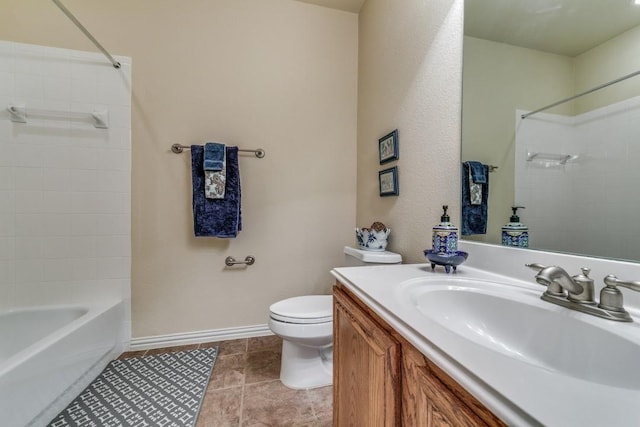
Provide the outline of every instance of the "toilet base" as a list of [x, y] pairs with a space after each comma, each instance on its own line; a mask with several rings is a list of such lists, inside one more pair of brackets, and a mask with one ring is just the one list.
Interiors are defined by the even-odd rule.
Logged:
[[287, 340], [283, 340], [280, 379], [283, 384], [288, 387], [294, 389], [304, 389], [321, 387], [331, 385], [333, 381], [333, 349], [332, 345], [322, 348], [315, 348], [298, 345]]

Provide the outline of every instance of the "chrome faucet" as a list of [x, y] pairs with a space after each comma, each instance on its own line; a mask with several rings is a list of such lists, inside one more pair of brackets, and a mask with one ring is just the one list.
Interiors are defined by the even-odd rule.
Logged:
[[588, 277], [590, 269], [586, 268], [582, 268], [582, 274], [571, 276], [562, 268], [558, 266], [545, 266], [540, 264], [535, 263], [525, 265], [539, 273], [535, 276], [536, 282], [548, 288], [545, 294], [557, 297], [565, 297], [565, 289], [568, 293], [568, 299], [572, 301], [587, 304], [594, 305], [595, 301], [593, 297], [594, 293], [594, 284], [592, 279]]
[[550, 266], [541, 269], [536, 276], [536, 281], [540, 284], [548, 287], [553, 284], [557, 285], [571, 293], [578, 294], [583, 292], [584, 288], [573, 280], [571, 276], [563, 268], [556, 266]]
[[541, 264], [533, 263], [524, 265], [536, 271], [536, 282], [548, 288], [540, 298], [548, 302], [585, 313], [612, 320], [631, 322], [632, 318], [623, 306], [622, 294], [617, 286], [625, 287], [640, 292], [640, 281], [636, 282], [618, 280], [613, 274], [604, 278], [605, 286], [601, 291], [599, 305], [594, 298], [594, 281], [589, 276], [590, 268], [581, 268], [582, 273], [571, 277], [564, 269], [558, 266], [546, 266]]

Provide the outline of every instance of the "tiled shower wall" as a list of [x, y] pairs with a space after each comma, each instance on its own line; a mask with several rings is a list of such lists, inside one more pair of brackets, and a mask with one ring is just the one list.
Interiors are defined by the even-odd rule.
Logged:
[[[539, 114], [518, 122], [516, 133], [516, 203], [526, 206], [520, 217], [530, 228], [530, 240], [533, 247], [626, 259], [638, 259], [640, 255], [640, 223], [637, 219], [640, 201], [637, 196], [640, 179], [640, 144], [637, 139], [640, 134], [640, 96], [573, 117], [566, 117], [550, 114]], [[543, 160], [526, 162], [527, 152], [538, 152], [564, 154], [577, 156], [565, 165]]]
[[[126, 300], [125, 306], [130, 308], [130, 228], [131, 148], [130, 144], [131, 62], [128, 58], [118, 58], [123, 67], [116, 69], [100, 54], [0, 41], [0, 309], [47, 304], [91, 303], [109, 300]], [[77, 112], [108, 111], [109, 129], [97, 129], [90, 118], [71, 119], [65, 114], [52, 113], [38, 114], [34, 109], [56, 112]], [[12, 123], [7, 107], [11, 104], [27, 108], [27, 123]]]

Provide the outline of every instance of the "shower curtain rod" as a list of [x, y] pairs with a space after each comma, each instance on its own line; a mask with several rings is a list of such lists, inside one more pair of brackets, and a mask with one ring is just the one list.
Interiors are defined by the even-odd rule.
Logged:
[[619, 78], [600, 85], [586, 91], [570, 97], [561, 100], [525, 114], [520, 115], [522, 119], [526, 119], [528, 117], [561, 104], [565, 103], [580, 97], [612, 85], [630, 78], [640, 74], [640, 70], [634, 72]]
[[120, 62], [116, 61], [113, 57], [93, 36], [76, 18], [59, 0], [52, 0], [55, 5], [80, 29], [101, 52], [105, 55], [115, 68], [119, 69], [121, 66]]

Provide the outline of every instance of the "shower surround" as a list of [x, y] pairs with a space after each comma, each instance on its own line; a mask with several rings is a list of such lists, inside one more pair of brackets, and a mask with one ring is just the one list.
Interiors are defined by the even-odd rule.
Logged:
[[[640, 230], [637, 214], [640, 204], [637, 194], [637, 183], [640, 178], [640, 147], [636, 140], [640, 129], [640, 97], [634, 97], [572, 117], [546, 113], [539, 113], [524, 120], [519, 117], [525, 111], [517, 111], [516, 126], [515, 204], [527, 207], [522, 213], [522, 220], [529, 226], [531, 245], [557, 251], [572, 252], [623, 259], [637, 259], [640, 252], [640, 241], [637, 237]], [[534, 153], [540, 154], [527, 162]], [[550, 212], [554, 219], [549, 222]]]
[[[112, 317], [110, 327], [97, 329], [105, 331], [105, 351], [97, 352], [95, 360], [86, 366], [97, 373], [112, 356], [121, 351], [130, 338], [130, 284], [131, 246], [130, 242], [131, 148], [131, 59], [119, 57], [122, 67], [116, 70], [101, 54], [0, 41], [0, 312], [36, 311], [56, 306], [76, 307], [119, 306], [119, 315]], [[10, 402], [13, 408], [24, 415], [20, 422], [34, 419], [44, 422], [72, 399], [85, 378], [77, 382], [83, 372], [48, 385], [63, 391], [73, 385], [68, 393], [37, 403], [30, 402], [22, 409], [20, 401]], [[55, 331], [17, 354], [23, 359], [42, 358], [55, 344], [54, 336], [65, 335]], [[108, 128], [95, 127], [91, 114], [94, 110], [107, 115]], [[9, 111], [9, 105], [26, 110], [26, 123], [17, 122]], [[10, 358], [0, 368], [26, 366]], [[24, 380], [35, 373], [23, 372]], [[109, 330], [118, 332], [115, 341]]]

